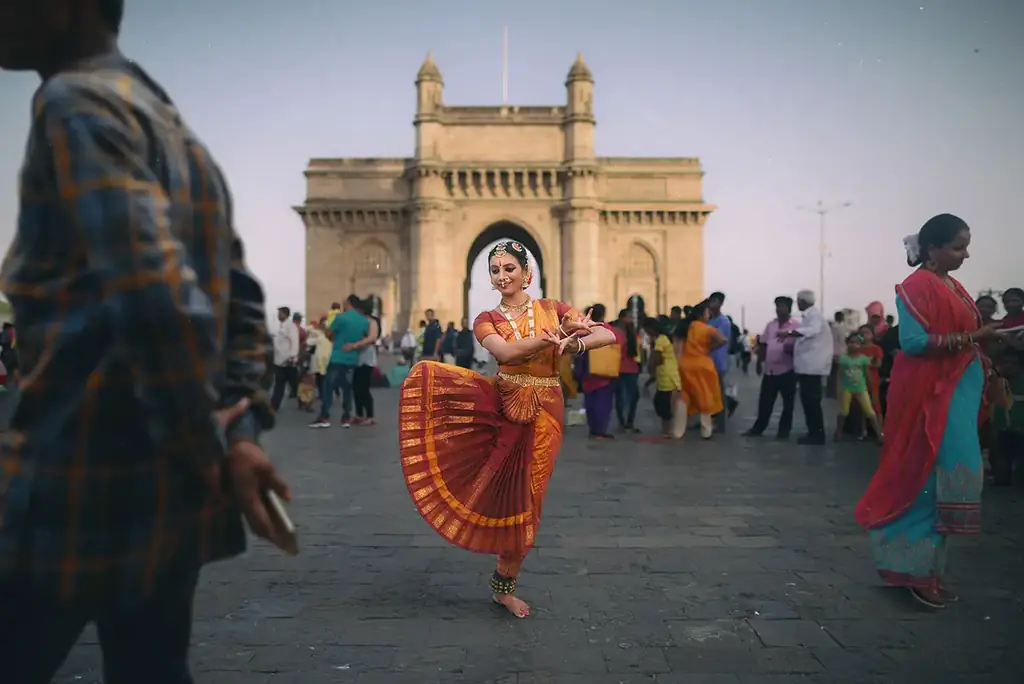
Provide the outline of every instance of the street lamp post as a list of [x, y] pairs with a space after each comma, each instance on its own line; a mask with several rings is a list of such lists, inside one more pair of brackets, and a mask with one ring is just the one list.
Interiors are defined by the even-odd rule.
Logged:
[[825, 266], [827, 253], [826, 238], [826, 216], [830, 213], [853, 206], [851, 202], [846, 202], [838, 205], [830, 206], [826, 206], [820, 199], [814, 207], [809, 207], [803, 206], [797, 207], [798, 210], [816, 213], [819, 217], [819, 248], [820, 252], [819, 275], [819, 288], [818, 305], [820, 310], [824, 311], [825, 291]]

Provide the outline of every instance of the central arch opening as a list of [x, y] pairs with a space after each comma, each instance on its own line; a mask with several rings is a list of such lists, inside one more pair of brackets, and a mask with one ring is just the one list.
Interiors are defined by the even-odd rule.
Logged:
[[526, 291], [534, 298], [542, 298], [546, 291], [546, 280], [543, 254], [536, 240], [522, 227], [510, 221], [500, 221], [490, 225], [479, 234], [472, 244], [467, 254], [464, 285], [463, 314], [470, 322], [481, 312], [496, 307], [499, 295], [491, 289], [488, 271], [487, 255], [492, 247], [497, 243], [504, 240], [513, 240], [522, 244], [529, 254], [531, 264], [536, 270], [534, 280]]

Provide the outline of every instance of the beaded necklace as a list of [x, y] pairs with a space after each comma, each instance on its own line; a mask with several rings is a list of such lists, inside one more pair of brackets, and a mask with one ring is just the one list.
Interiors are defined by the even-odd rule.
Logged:
[[[532, 300], [522, 305], [528, 307], [526, 311], [528, 326], [528, 339], [535, 339], [535, 321], [533, 304]], [[517, 323], [512, 317], [508, 308], [503, 305], [499, 305], [499, 309], [510, 325], [517, 341], [523, 339], [519, 331]]]

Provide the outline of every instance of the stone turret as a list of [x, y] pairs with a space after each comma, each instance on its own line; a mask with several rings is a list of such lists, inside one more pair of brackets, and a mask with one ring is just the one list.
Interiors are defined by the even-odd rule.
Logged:
[[448, 240], [447, 225], [450, 206], [442, 173], [441, 143], [444, 129], [443, 79], [440, 71], [429, 52], [418, 72], [415, 84], [417, 91], [417, 106], [414, 124], [416, 130], [412, 177], [411, 200], [407, 206], [410, 215], [408, 233], [409, 252], [413, 255], [403, 279], [411, 286], [411, 309], [400, 312], [400, 319], [407, 321], [431, 307], [445, 320], [458, 318], [455, 301], [449, 301], [436, 287], [438, 277], [449, 265], [446, 261], [448, 253], [444, 248]]
[[598, 168], [594, 146], [593, 75], [579, 53], [569, 71], [566, 82], [567, 104], [563, 126], [564, 140], [564, 157], [562, 167], [564, 201], [562, 208], [560, 225], [563, 250], [562, 280], [564, 297], [573, 302], [597, 302], [601, 293], [598, 278], [602, 270], [600, 262], [600, 230], [598, 212], [600, 202], [596, 190], [596, 175]]
[[594, 80], [590, 70], [579, 53], [568, 74], [566, 83], [567, 95], [567, 105], [565, 127], [565, 153], [566, 161], [592, 161], [594, 157], [594, 133], [595, 121], [593, 113], [593, 94]]
[[442, 75], [429, 52], [418, 73], [415, 83], [417, 91], [417, 108], [414, 123], [416, 130], [416, 144], [415, 155], [417, 159], [428, 159], [434, 156], [442, 126], [439, 117], [443, 107], [443, 91], [444, 85]]

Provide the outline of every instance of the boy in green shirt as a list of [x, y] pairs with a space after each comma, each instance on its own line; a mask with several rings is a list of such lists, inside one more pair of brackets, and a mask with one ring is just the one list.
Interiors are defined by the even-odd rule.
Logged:
[[864, 342], [858, 333], [853, 333], [847, 339], [847, 351], [838, 357], [839, 372], [838, 377], [839, 388], [837, 396], [839, 407], [835, 440], [840, 441], [843, 435], [843, 429], [850, 411], [852, 401], [856, 400], [867, 422], [872, 428], [880, 444], [883, 440], [883, 434], [877, 416], [874, 411], [868, 389], [867, 370], [872, 362], [870, 357], [856, 354]]

